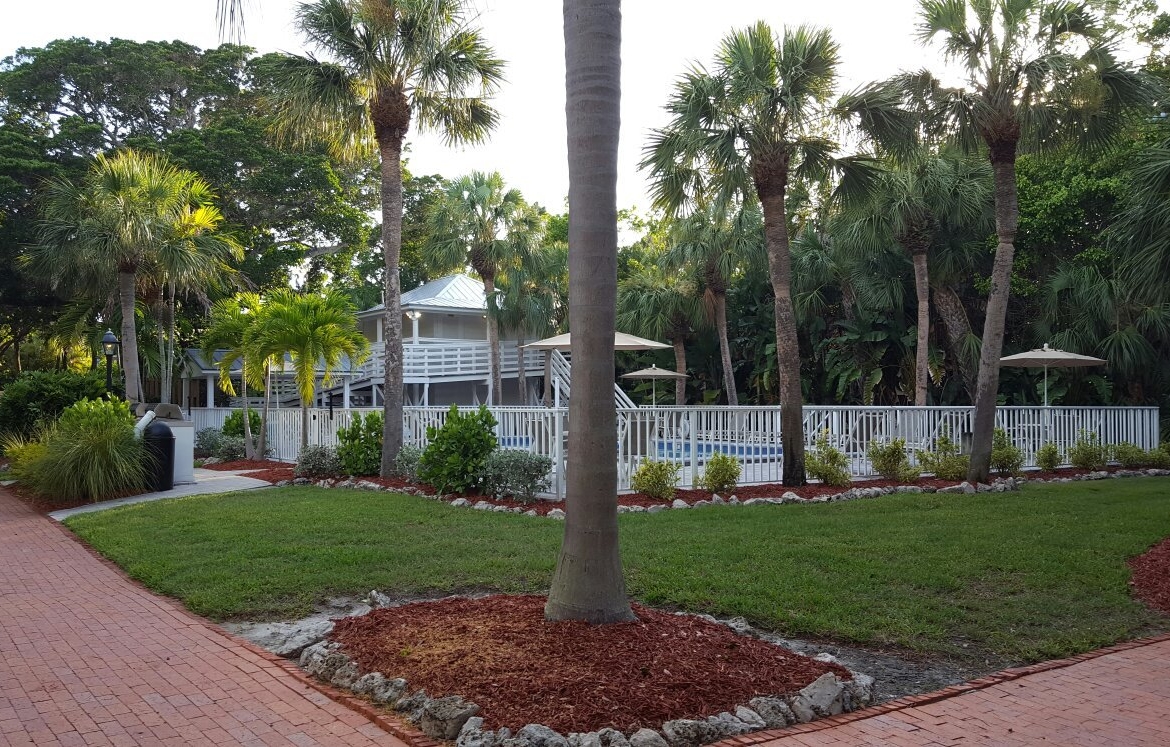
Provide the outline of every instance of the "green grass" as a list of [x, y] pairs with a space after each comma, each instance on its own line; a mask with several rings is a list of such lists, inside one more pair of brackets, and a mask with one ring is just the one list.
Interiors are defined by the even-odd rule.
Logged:
[[[892, 495], [875, 500], [811, 506], [716, 507], [621, 517], [622, 548], [630, 594], [649, 604], [746, 619], [788, 636], [823, 637], [875, 645], [897, 645], [931, 653], [1020, 661], [1067, 655], [1167, 627], [1168, 621], [1129, 598], [1127, 560], [1170, 533], [1170, 483], [1159, 478], [1027, 486], [1019, 493], [967, 495]], [[158, 502], [72, 517], [69, 527], [152, 589], [182, 599], [194, 611], [217, 619], [294, 617], [327, 596], [379, 590], [400, 593], [423, 593], [486, 588], [510, 592], [544, 590], [551, 575], [562, 531], [560, 522], [454, 508], [420, 498], [304, 487]]]

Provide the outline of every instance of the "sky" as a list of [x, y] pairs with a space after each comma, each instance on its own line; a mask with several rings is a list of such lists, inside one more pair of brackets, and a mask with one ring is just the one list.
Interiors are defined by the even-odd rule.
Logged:
[[[667, 123], [663, 108], [675, 80], [694, 62], [709, 63], [721, 39], [730, 31], [763, 19], [776, 29], [805, 23], [830, 28], [841, 49], [841, 92], [905, 69], [939, 65], [937, 51], [921, 48], [913, 38], [916, 0], [626, 0], [623, 4], [623, 79], [618, 206], [647, 211], [646, 180], [636, 167], [650, 131]], [[555, 0], [470, 0], [486, 39], [508, 63], [505, 83], [494, 102], [502, 117], [488, 144], [452, 149], [433, 136], [411, 132], [408, 168], [415, 174], [438, 174], [451, 179], [473, 171], [500, 171], [508, 185], [519, 189], [530, 202], [538, 202], [554, 213], [564, 211], [568, 185], [565, 141], [562, 3]], [[42, 46], [53, 39], [82, 35], [91, 39], [126, 38], [141, 41], [179, 39], [207, 49], [222, 42], [215, 19], [215, 0], [105, 0], [0, 0], [0, 58], [22, 47]], [[245, 0], [246, 22], [244, 42], [260, 51], [306, 52], [291, 23], [297, 0]], [[1160, 0], [1159, 7], [1167, 10], [1170, 0]]]

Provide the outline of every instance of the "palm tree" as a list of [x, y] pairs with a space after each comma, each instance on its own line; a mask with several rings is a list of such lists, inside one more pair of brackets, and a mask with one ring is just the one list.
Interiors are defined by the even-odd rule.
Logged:
[[[675, 356], [675, 371], [686, 373], [687, 363], [685, 343], [704, 320], [703, 308], [697, 293], [697, 283], [684, 272], [672, 269], [664, 269], [659, 262], [638, 265], [628, 276], [618, 282], [617, 323], [624, 330], [653, 339], [666, 339], [671, 341]], [[685, 404], [686, 379], [680, 378], [675, 381], [675, 404]]]
[[470, 266], [481, 279], [487, 301], [487, 328], [491, 385], [491, 404], [499, 404], [502, 396], [499, 330], [500, 300], [497, 296], [497, 277], [523, 265], [541, 238], [541, 223], [538, 213], [529, 207], [517, 189], [506, 190], [502, 176], [498, 173], [473, 172], [449, 183], [442, 199], [435, 206], [429, 217], [430, 237], [423, 247], [423, 254], [427, 264], [441, 266]]
[[[200, 252], [214, 243], [221, 248], [232, 246], [211, 235], [219, 223], [219, 213], [210, 205], [212, 189], [192, 172], [174, 167], [163, 157], [126, 150], [111, 156], [99, 155], [80, 184], [62, 180], [51, 181], [44, 192], [40, 244], [29, 252], [29, 269], [57, 286], [62, 284], [104, 295], [116, 283], [121, 319], [123, 369], [126, 377], [126, 397], [131, 400], [141, 400], [141, 378], [135, 316], [137, 275], [156, 262], [169, 262], [172, 256], [181, 252], [190, 264], [207, 262], [207, 256]], [[189, 234], [195, 215], [200, 218], [198, 232]]]
[[301, 294], [288, 289], [279, 289], [268, 295], [250, 329], [245, 333], [245, 359], [264, 361], [271, 358], [282, 359], [286, 353], [290, 355], [294, 370], [294, 378], [302, 405], [302, 448], [308, 444], [309, 412], [315, 397], [317, 368], [320, 363], [324, 369], [324, 383], [329, 383], [344, 354], [352, 365], [361, 363], [368, 355], [369, 343], [357, 328], [355, 311], [347, 295], [330, 289], [323, 294]]
[[569, 239], [570, 325], [573, 330], [573, 391], [571, 395], [565, 531], [545, 610], [547, 620], [574, 619], [596, 624], [635, 619], [625, 592], [618, 541], [617, 506], [617, 468], [614, 452], [616, 417], [613, 393], [617, 249], [617, 155], [620, 124], [621, 21], [620, 0], [565, 0], [563, 13], [566, 48], [566, 108], [569, 175]]
[[[271, 75], [281, 89], [274, 103], [281, 136], [307, 142], [326, 142], [339, 155], [359, 158], [376, 150], [381, 162], [382, 246], [384, 257], [384, 423], [382, 474], [388, 477], [402, 444], [403, 362], [399, 264], [402, 234], [402, 149], [413, 118], [422, 130], [438, 131], [449, 143], [482, 141], [496, 124], [497, 114], [486, 102], [502, 79], [503, 64], [467, 19], [466, 0], [313, 0], [298, 7], [297, 26], [327, 59], [296, 56], [273, 57]], [[236, 9], [234, 0], [221, 0], [220, 9]]]
[[[567, 247], [562, 241], [537, 247], [523, 255], [519, 263], [511, 267], [499, 286], [498, 320], [502, 328], [518, 333], [518, 348], [520, 352], [518, 378], [519, 402], [524, 403], [527, 397], [527, 380], [523, 346], [527, 334], [541, 338], [558, 334], [560, 321], [567, 305], [561, 292], [567, 278]], [[551, 378], [546, 376], [546, 388], [551, 390]], [[551, 351], [545, 351], [546, 360], [551, 357]]]
[[220, 300], [212, 306], [207, 325], [201, 335], [201, 354], [208, 363], [214, 362], [214, 353], [223, 349], [225, 353], [218, 363], [220, 388], [231, 396], [236, 394], [231, 377], [231, 370], [236, 361], [240, 361], [241, 387], [246, 459], [253, 459], [258, 451], [263, 456], [263, 445], [257, 448], [251, 433], [247, 388], [250, 383], [258, 388], [264, 385], [263, 378], [257, 376], [256, 367], [248, 358], [246, 342], [261, 309], [261, 299], [257, 293], [242, 293]]
[[1018, 219], [1016, 160], [1020, 151], [1046, 149], [1065, 141], [1087, 148], [1106, 146], [1125, 122], [1127, 111], [1150, 105], [1156, 98], [1150, 79], [1118, 62], [1115, 51], [1116, 40], [1087, 3], [1040, 0], [920, 0], [919, 38], [924, 44], [939, 38], [945, 60], [959, 65], [966, 77], [965, 86], [945, 87], [928, 70], [900, 75], [880, 87], [898, 93], [922, 112], [929, 134], [942, 135], [972, 153], [986, 148], [993, 173], [997, 245], [987, 301], [976, 392], [969, 481], [987, 481], [998, 392], [998, 381]]

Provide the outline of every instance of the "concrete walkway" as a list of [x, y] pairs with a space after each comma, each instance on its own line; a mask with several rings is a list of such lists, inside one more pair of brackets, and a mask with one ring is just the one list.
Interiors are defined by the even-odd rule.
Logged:
[[269, 655], [219, 631], [171, 601], [153, 595], [71, 537], [66, 530], [32, 510], [0, 488], [0, 747], [95, 745], [349, 745], [402, 747], [406, 744], [358, 712], [328, 698]]
[[272, 487], [271, 483], [254, 478], [242, 477], [239, 472], [213, 470], [198, 468], [194, 469], [195, 483], [175, 486], [172, 490], [137, 495], [125, 498], [107, 501], [52, 512], [48, 515], [59, 522], [73, 515], [92, 512], [145, 502], [204, 494], [222, 493], [261, 488]]

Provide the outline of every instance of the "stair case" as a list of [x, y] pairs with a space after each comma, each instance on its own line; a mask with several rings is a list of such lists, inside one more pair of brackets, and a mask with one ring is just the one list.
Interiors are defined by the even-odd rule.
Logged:
[[[559, 399], [562, 406], [567, 405], [571, 388], [571, 364], [568, 358], [560, 351], [555, 350], [551, 352], [551, 373], [554, 402]], [[637, 407], [616, 382], [614, 386], [616, 408], [633, 408]]]

